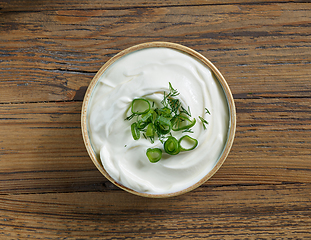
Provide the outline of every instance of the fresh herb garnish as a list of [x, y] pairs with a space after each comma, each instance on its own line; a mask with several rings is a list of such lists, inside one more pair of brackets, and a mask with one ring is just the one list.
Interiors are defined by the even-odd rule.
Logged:
[[187, 133], [185, 132], [194, 133], [192, 130], [193, 129], [186, 129], [181, 132], [183, 133]]
[[199, 118], [201, 121], [203, 125], [203, 128], [206, 129], [206, 125], [208, 125], [208, 123], [205, 119], [200, 116], [199, 117]]
[[171, 136], [169, 136], [167, 140], [166, 140], [164, 144], [164, 148], [165, 152], [166, 152], [171, 155], [175, 155], [179, 153], [181, 149], [180, 148], [178, 141], [175, 137]]
[[150, 162], [154, 163], [158, 162], [161, 158], [162, 157], [162, 153], [161, 149], [157, 148], [148, 148], [146, 152], [146, 154]]
[[188, 105], [188, 110], [187, 110], [182, 106], [181, 105], [181, 110], [182, 108], [181, 113], [183, 113], [189, 116], [190, 118], [191, 116], [191, 114], [189, 106]]
[[[162, 107], [160, 108], [155, 107], [155, 102], [150, 103], [147, 99], [141, 98], [134, 99], [131, 104], [131, 115], [125, 118], [125, 120], [129, 121], [136, 117], [136, 121], [131, 126], [131, 132], [134, 140], [139, 140], [141, 132], [145, 139], [149, 139], [152, 145], [157, 137], [164, 146], [165, 152], [172, 155], [175, 155], [182, 151], [188, 151], [194, 149], [198, 144], [197, 140], [187, 135], [182, 136], [178, 141], [172, 134], [170, 130], [177, 131], [182, 131], [182, 133], [193, 133], [192, 128], [196, 122], [195, 118], [191, 119], [191, 114], [189, 105], [187, 108], [183, 107], [179, 99], [174, 98], [180, 94], [169, 82], [169, 93], [163, 92], [163, 100], [161, 101]], [[159, 161], [162, 156], [162, 151], [158, 148], [148, 148], [146, 154], [150, 162], [154, 163]], [[205, 130], [208, 123], [205, 119], [199, 116], [199, 118], [203, 124]], [[205, 107], [206, 113], [210, 113]], [[187, 147], [183, 146], [186, 142]]]
[[173, 97], [174, 97], [180, 94], [177, 90], [178, 89], [174, 89], [169, 81], [170, 96]]
[[131, 132], [134, 140], [138, 140], [140, 137], [140, 131], [137, 126], [137, 122], [133, 122], [135, 123], [131, 124]]
[[[184, 136], [180, 138], [178, 143], [180, 148], [180, 150], [184, 151], [188, 151], [192, 150], [198, 145], [198, 141], [195, 139], [187, 135]], [[183, 145], [187, 145], [187, 147], [185, 146]], [[186, 143], [186, 144], [183, 143], [187, 142]]]
[[132, 114], [124, 119], [127, 120], [129, 121], [130, 120], [138, 114], [133, 114], [135, 113]]

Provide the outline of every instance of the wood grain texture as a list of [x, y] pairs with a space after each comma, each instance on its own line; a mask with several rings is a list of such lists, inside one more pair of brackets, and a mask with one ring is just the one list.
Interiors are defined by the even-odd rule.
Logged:
[[[254, 1], [244, 0], [218, 1], [214, 0], [198, 1], [145, 1], [141, 0], [99, 1], [76, 0], [60, 1], [15, 1], [0, 1], [0, 239], [311, 239], [311, 153], [311, 77], [311, 7], [310, 1]], [[207, 182], [190, 193], [177, 197], [165, 199], [148, 199], [132, 195], [117, 188], [105, 179], [95, 167], [86, 152], [81, 135], [80, 121], [82, 101], [86, 88], [97, 71], [108, 59], [127, 47], [148, 41], [170, 41], [193, 48], [212, 61], [225, 77], [234, 95], [237, 111], [237, 129], [235, 141], [228, 158], [218, 172]]]
[[[9, 12], [18, 11], [26, 11], [33, 12], [37, 11], [56, 10], [70, 9], [79, 10], [87, 10], [102, 9], [113, 10], [117, 9], [140, 8], [172, 7], [180, 6], [181, 7], [195, 6], [216, 5], [229, 5], [233, 4], [238, 5], [258, 5], [278, 3], [285, 3], [281, 0], [264, 0], [260, 1], [246, 0], [226, 0], [222, 1], [212, 0], [198, 0], [194, 1], [178, 0], [180, 1], [168, 0], [161, 1], [151, 0], [148, 1], [144, 0], [138, 0], [134, 1], [128, 0], [106, 0], [105, 2], [98, 0], [71, 0], [70, 2], [66, 2], [59, 0], [49, 0], [45, 1], [33, 0], [32, 1], [26, 0], [4, 0], [0, 2], [0, 6], [2, 11], [11, 11]], [[302, 3], [309, 1], [297, 0], [289, 2]]]
[[1, 84], [8, 90], [0, 96], [0, 102], [45, 101], [66, 101], [74, 99], [76, 92], [86, 87], [96, 72], [109, 58], [125, 48], [139, 43], [151, 41], [169, 41], [179, 43], [197, 50], [213, 62], [224, 75], [236, 97], [244, 97], [253, 92], [256, 96], [271, 96], [275, 97], [294, 96], [309, 96], [311, 85], [307, 76], [311, 74], [310, 67], [310, 33], [310, 8], [308, 3], [290, 3], [252, 4], [205, 5], [182, 7], [138, 8], [103, 10], [99, 9], [78, 11], [74, 9], [35, 11], [36, 12], [1, 12], [0, 25], [1, 36], [0, 49], [0, 64]]
[[102, 193], [74, 193], [52, 194], [36, 194], [0, 197], [2, 208], [7, 208], [4, 212], [2, 226], [6, 231], [0, 235], [5, 236], [4, 233], [10, 233], [9, 237], [39, 239], [44, 235], [44, 239], [54, 238], [67, 239], [183, 239], [209, 239], [276, 238], [302, 238], [310, 233], [311, 228], [310, 211], [310, 187], [303, 185], [293, 185], [286, 186], [281, 185], [271, 186], [259, 186], [203, 187], [194, 192], [178, 197], [167, 199], [150, 199], [138, 197], [122, 191], [113, 191]]

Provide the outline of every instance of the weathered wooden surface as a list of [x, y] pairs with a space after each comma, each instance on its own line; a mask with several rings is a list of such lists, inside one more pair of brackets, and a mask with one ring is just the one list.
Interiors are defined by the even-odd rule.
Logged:
[[[0, 225], [0, 239], [7, 239], [238, 239], [307, 239], [311, 238], [311, 67], [311, 4], [307, 1], [175, 1], [0, 1]], [[106, 180], [93, 165], [83, 145], [80, 126], [80, 113], [84, 92], [95, 73], [109, 58], [127, 47], [149, 41], [167, 41], [179, 43], [195, 49], [211, 60], [219, 69], [227, 80], [236, 101], [237, 115], [237, 131], [233, 148], [221, 169], [204, 185], [185, 195], [167, 199], [148, 199], [134, 196], [115, 187]]]

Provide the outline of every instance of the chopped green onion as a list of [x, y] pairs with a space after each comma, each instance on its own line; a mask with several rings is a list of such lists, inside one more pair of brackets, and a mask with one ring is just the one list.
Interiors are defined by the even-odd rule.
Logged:
[[148, 158], [151, 163], [155, 163], [159, 161], [162, 157], [162, 153], [161, 149], [157, 148], [148, 148], [146, 152], [146, 154]]
[[160, 109], [157, 109], [158, 116], [159, 115], [165, 117], [170, 118], [172, 117], [171, 113], [171, 109], [168, 108], [168, 107], [164, 107]]
[[[131, 126], [131, 132], [134, 140], [139, 140], [141, 133], [145, 139], [149, 139], [153, 145], [156, 137], [163, 145], [165, 152], [172, 155], [178, 154], [181, 151], [188, 151], [196, 148], [198, 144], [197, 140], [187, 135], [183, 136], [178, 140], [172, 135], [171, 130], [176, 131], [194, 133], [191, 129], [196, 123], [196, 119], [194, 117], [191, 121], [191, 114], [189, 106], [186, 108], [183, 107], [179, 99], [173, 98], [179, 95], [178, 91], [172, 87], [171, 83], [169, 83], [169, 93], [163, 92], [162, 108], [157, 108], [154, 101], [150, 103], [147, 99], [139, 98], [134, 99], [131, 104], [131, 115], [125, 118], [125, 120], [131, 120], [135, 117], [136, 121]], [[150, 162], [154, 163], [160, 160], [162, 156], [162, 151], [158, 148], [148, 148], [146, 154]], [[204, 118], [199, 116], [205, 130], [208, 123]], [[205, 107], [206, 113], [210, 114], [209, 110]]]
[[158, 115], [155, 120], [155, 123], [154, 124], [157, 129], [157, 130], [159, 133], [164, 135], [165, 134], [169, 133], [171, 131], [172, 127], [170, 119], [162, 116]]
[[[178, 142], [179, 144], [179, 146], [181, 151], [189, 151], [194, 149], [198, 145], [198, 141], [195, 139], [187, 135], [184, 135], [184, 136], [180, 138]], [[188, 146], [185, 146], [186, 145]]]
[[138, 125], [139, 130], [140, 129], [144, 129], [150, 122], [152, 122], [154, 110], [151, 109], [151, 110], [146, 113], [141, 115], [141, 119], [140, 119], [137, 121]]
[[155, 110], [151, 109], [146, 113], [141, 115], [141, 121], [147, 122], [151, 122], [153, 117], [154, 111]]
[[183, 130], [188, 129], [194, 126], [196, 122], [196, 119], [190, 120], [189, 117], [185, 116], [180, 114], [181, 115], [176, 116], [173, 121], [173, 125], [172, 130], [175, 131], [179, 131]]
[[180, 149], [179, 144], [177, 139], [171, 136], [165, 141], [164, 146], [164, 148], [165, 152], [166, 152], [171, 155], [175, 155], [179, 153], [180, 151]]
[[150, 108], [150, 104], [148, 100], [141, 98], [137, 98], [139, 99], [135, 99], [132, 101], [132, 105], [131, 109], [132, 113], [137, 114], [144, 114], [148, 112], [149, 112]]
[[138, 140], [140, 137], [140, 130], [138, 129], [138, 125], [135, 121], [132, 125], [131, 123], [131, 130], [132, 136], [134, 140]]
[[144, 122], [140, 120], [138, 120], [137, 123], [137, 127], [139, 130], [143, 130], [148, 124], [148, 122]]
[[153, 137], [154, 135], [154, 127], [153, 123], [149, 123], [146, 130], [146, 136], [149, 137]]

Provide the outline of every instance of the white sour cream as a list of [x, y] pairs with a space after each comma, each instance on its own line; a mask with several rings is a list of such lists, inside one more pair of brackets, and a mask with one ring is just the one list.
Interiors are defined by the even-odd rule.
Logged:
[[[101, 76], [90, 99], [87, 116], [88, 120], [88, 130], [93, 149], [100, 158], [103, 166], [109, 175], [116, 181], [125, 186], [138, 192], [153, 194], [173, 193], [187, 188], [199, 181], [215, 166], [226, 145], [230, 119], [227, 100], [221, 86], [208, 67], [188, 54], [169, 48], [149, 48], [139, 50], [124, 56], [111, 65]], [[133, 98], [145, 97], [159, 103], [163, 98], [163, 91], [169, 92], [169, 82], [181, 93], [178, 97], [185, 107], [189, 106], [193, 117], [198, 121], [192, 129], [194, 133], [172, 133], [178, 138], [186, 134], [198, 140], [199, 144], [195, 150], [180, 153], [173, 156], [167, 154], [163, 151], [162, 159], [156, 163], [150, 163], [146, 155], [147, 147], [157, 147], [163, 149], [163, 145], [158, 139], [154, 144], [142, 137], [138, 141], [133, 140], [130, 129], [131, 121], [124, 121], [128, 114]], [[205, 131], [198, 116], [204, 117], [209, 123]], [[212, 114], [206, 114], [206, 107]]]

